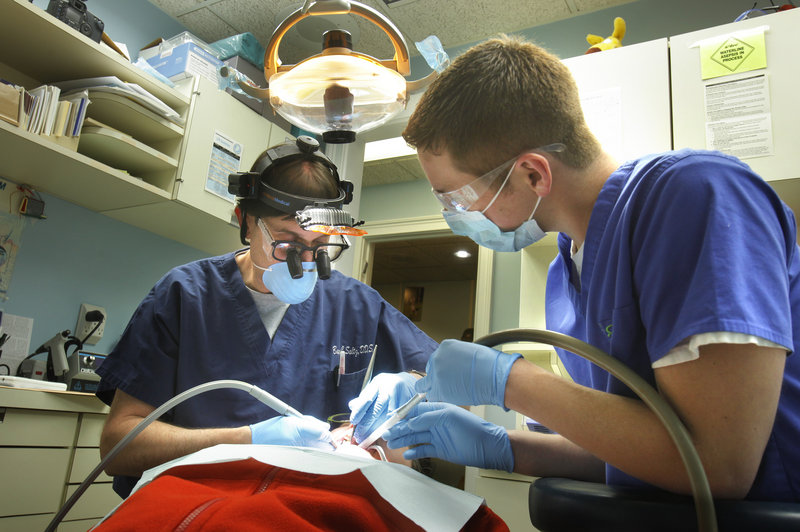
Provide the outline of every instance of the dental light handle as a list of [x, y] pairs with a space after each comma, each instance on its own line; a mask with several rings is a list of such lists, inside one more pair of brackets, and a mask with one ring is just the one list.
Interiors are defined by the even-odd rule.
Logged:
[[402, 405], [383, 423], [358, 445], [361, 449], [366, 449], [371, 446], [374, 442], [382, 436], [392, 427], [405, 418], [412, 408], [425, 399], [426, 393], [418, 393], [408, 401]]
[[104, 469], [107, 464], [132, 440], [154, 421], [162, 415], [179, 404], [194, 396], [208, 391], [225, 388], [239, 389], [247, 392], [255, 398], [281, 414], [302, 417], [301, 413], [269, 393], [255, 386], [245, 382], [236, 380], [218, 380], [204, 383], [189, 389], [170, 399], [152, 412], [134, 427], [126, 436], [121, 439], [89, 474], [51, 520], [44, 532], [54, 532], [59, 524], [81, 496]]

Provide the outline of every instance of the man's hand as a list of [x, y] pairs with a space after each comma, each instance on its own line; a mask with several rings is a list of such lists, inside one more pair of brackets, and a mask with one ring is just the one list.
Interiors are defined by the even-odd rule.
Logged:
[[408, 373], [381, 373], [373, 378], [359, 396], [348, 403], [351, 410], [350, 420], [356, 427], [354, 435], [355, 441], [359, 442], [365, 439], [384, 422], [388, 419], [391, 413], [410, 399], [416, 394], [414, 387], [417, 378]]

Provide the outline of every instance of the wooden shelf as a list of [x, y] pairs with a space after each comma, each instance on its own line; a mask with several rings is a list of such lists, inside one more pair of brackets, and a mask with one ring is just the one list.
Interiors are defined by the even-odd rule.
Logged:
[[91, 77], [114, 76], [126, 82], [135, 83], [180, 112], [188, 107], [189, 97], [155, 79], [132, 65], [123, 57], [104, 44], [97, 43], [61, 22], [42, 9], [26, 1], [18, 0], [3, 0], [3, 15], [0, 19], [0, 49], [4, 51], [3, 63], [43, 83], [47, 83]]
[[79, 153], [67, 149], [44, 137], [26, 132], [17, 127], [0, 121], [0, 146], [2, 150], [0, 158], [0, 174], [17, 183], [26, 184], [70, 202], [98, 212], [109, 210], [169, 201], [172, 194], [144, 182]]

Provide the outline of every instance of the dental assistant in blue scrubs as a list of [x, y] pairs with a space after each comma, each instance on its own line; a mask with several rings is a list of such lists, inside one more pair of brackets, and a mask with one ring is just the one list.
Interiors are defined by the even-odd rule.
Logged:
[[[330, 448], [328, 416], [351, 412], [358, 440], [387, 418], [387, 413], [413, 396], [416, 378], [409, 370], [422, 370], [437, 344], [369, 287], [329, 267], [348, 246], [346, 234], [358, 234], [353, 218], [340, 208], [351, 200], [352, 185], [340, 179], [335, 166], [320, 152], [315, 139], [303, 136], [272, 148], [260, 156], [250, 172], [230, 175], [230, 191], [236, 194], [242, 241], [250, 246], [226, 255], [196, 261], [173, 269], [156, 284], [137, 309], [122, 336], [98, 372], [102, 378], [97, 396], [112, 406], [100, 442], [103, 456], [147, 415], [170, 398], [203, 382], [234, 378], [260, 387], [306, 415], [302, 418], [282, 416], [240, 390], [213, 390], [183, 402], [145, 430], [108, 465], [118, 493], [126, 497], [143, 470], [218, 443], [261, 443]], [[361, 391], [373, 352], [375, 378]]]
[[[604, 151], [584, 122], [577, 88], [567, 68], [547, 51], [521, 40], [504, 37], [480, 43], [457, 58], [424, 93], [403, 134], [415, 149], [452, 230], [498, 252], [515, 252], [536, 242], [548, 232], [558, 232], [558, 252], [548, 271], [545, 306], [547, 328], [576, 337], [614, 356], [659, 390], [684, 422], [697, 449], [715, 498], [800, 501], [800, 304], [800, 253], [794, 216], [769, 185], [743, 162], [722, 153], [688, 149], [648, 155], [620, 164]], [[572, 379], [563, 379], [513, 354], [454, 340], [445, 340], [430, 359], [426, 376], [415, 387], [435, 403], [422, 404], [385, 436], [391, 447], [418, 445], [405, 453], [405, 457], [435, 456], [456, 462], [540, 476], [557, 476], [690, 494], [691, 490], [682, 460], [659, 420], [633, 393], [606, 372], [573, 354], [557, 350]], [[557, 433], [509, 431], [486, 422], [455, 405], [491, 404], [521, 412]]]

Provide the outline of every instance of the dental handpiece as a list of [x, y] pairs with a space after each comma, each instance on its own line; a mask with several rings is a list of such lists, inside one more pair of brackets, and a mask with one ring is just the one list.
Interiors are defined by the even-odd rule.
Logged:
[[269, 393], [255, 386], [251, 385], [250, 389], [247, 389], [248, 393], [264, 404], [270, 407], [276, 411], [281, 415], [290, 415], [301, 418], [304, 416], [301, 413], [276, 397]]
[[425, 399], [426, 393], [418, 393], [403, 405], [396, 409], [392, 415], [365, 439], [358, 444], [360, 448], [365, 449], [372, 445], [378, 439], [388, 430], [400, 421], [405, 418], [412, 408]]

